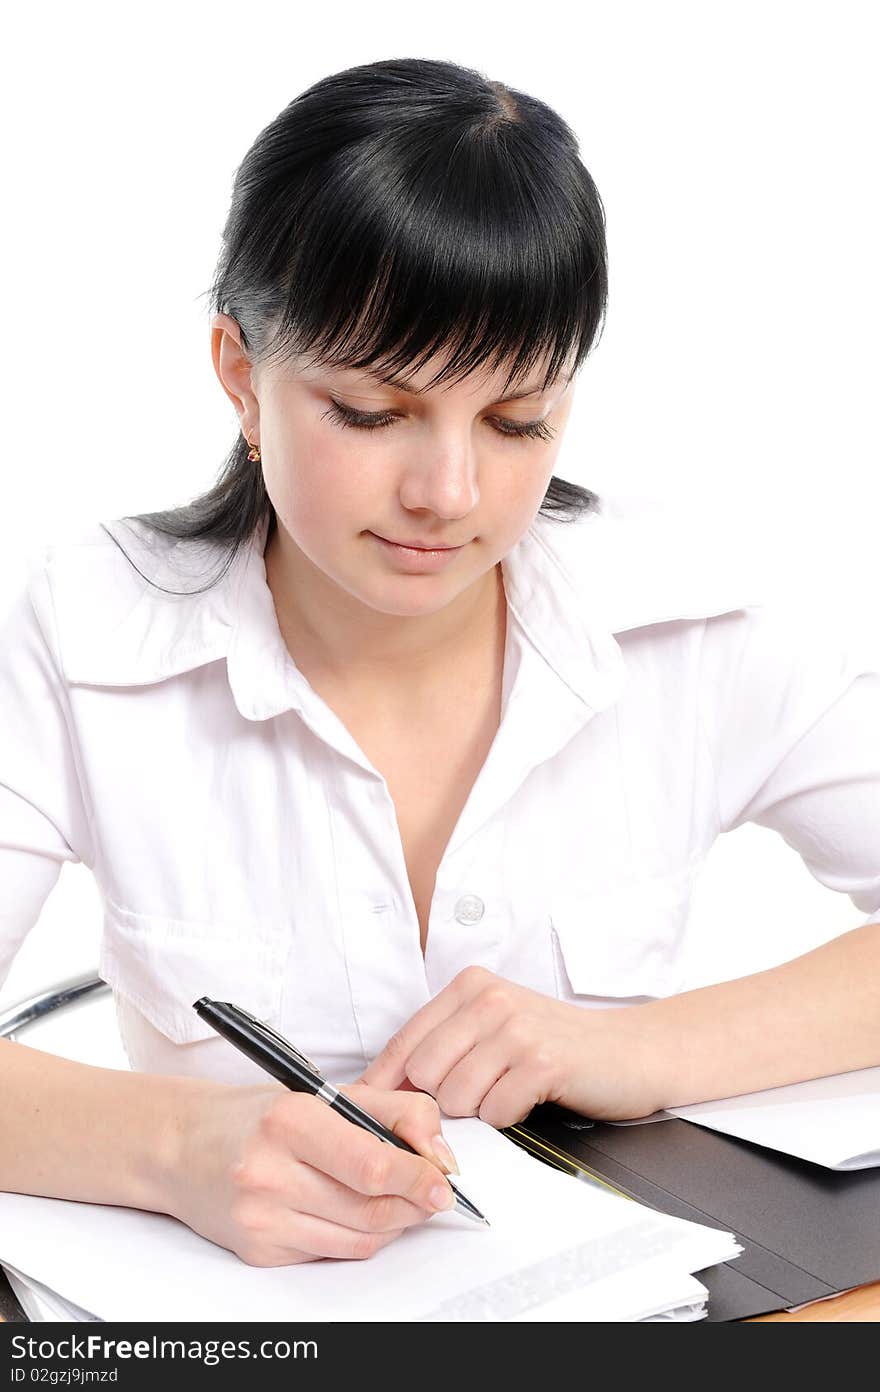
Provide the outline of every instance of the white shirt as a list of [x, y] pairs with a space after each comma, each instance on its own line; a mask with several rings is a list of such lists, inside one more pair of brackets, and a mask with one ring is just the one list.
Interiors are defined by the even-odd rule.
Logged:
[[[777, 830], [820, 883], [847, 895], [868, 920], [880, 914], [880, 666], [876, 651], [840, 647], [834, 631], [782, 601], [764, 603], [720, 533], [676, 535], [660, 525], [591, 514], [573, 524], [539, 517], [501, 564], [508, 609], [500, 728], [438, 866], [424, 959], [395, 811], [385, 780], [294, 664], [280, 632], [264, 565], [265, 523], [219, 584], [199, 594], [168, 595], [151, 588], [100, 526], [43, 550], [0, 633], [0, 984], [67, 860], [91, 868], [105, 908], [99, 972], [114, 990], [123, 1041], [133, 1068], [253, 1083], [266, 1077], [201, 1020], [191, 1006], [202, 995], [238, 1003], [285, 1034], [335, 1081], [352, 1081], [414, 1012], [470, 962], [556, 998], [590, 1007], [669, 995], [684, 988], [689, 901], [694, 881], [716, 837], [750, 820]], [[191, 591], [219, 572], [226, 552], [107, 523], [141, 570], [166, 588]]]

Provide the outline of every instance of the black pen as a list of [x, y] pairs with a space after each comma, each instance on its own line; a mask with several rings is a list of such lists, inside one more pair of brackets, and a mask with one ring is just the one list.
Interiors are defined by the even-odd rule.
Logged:
[[[292, 1090], [310, 1093], [326, 1103], [337, 1113], [381, 1139], [413, 1154], [419, 1153], [410, 1145], [361, 1108], [346, 1095], [324, 1080], [316, 1066], [288, 1041], [266, 1024], [234, 1004], [201, 997], [192, 1007], [222, 1036], [263, 1069]], [[456, 1187], [445, 1175], [457, 1199], [453, 1210], [488, 1226], [488, 1220]]]

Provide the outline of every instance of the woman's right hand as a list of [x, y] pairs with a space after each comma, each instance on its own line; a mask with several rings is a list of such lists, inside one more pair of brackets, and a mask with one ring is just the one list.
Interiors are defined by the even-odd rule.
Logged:
[[290, 1091], [279, 1083], [242, 1087], [190, 1080], [177, 1108], [169, 1161], [162, 1179], [161, 1207], [203, 1236], [232, 1251], [251, 1266], [282, 1266], [325, 1257], [363, 1259], [389, 1243], [407, 1228], [454, 1205], [455, 1197], [443, 1174], [453, 1169], [434, 1147], [441, 1135], [440, 1112], [435, 1100], [421, 1092], [385, 1090], [354, 1082], [339, 1089], [417, 1150], [417, 1156], [381, 1140], [348, 1121], [312, 1095]]

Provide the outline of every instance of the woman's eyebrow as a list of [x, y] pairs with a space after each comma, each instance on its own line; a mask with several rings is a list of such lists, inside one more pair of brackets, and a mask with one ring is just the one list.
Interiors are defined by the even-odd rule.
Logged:
[[[381, 384], [391, 386], [407, 394], [414, 395], [422, 395], [426, 389], [416, 389], [409, 387], [392, 377], [383, 377], [371, 372], [365, 374]], [[496, 405], [528, 397], [542, 391], [541, 383], [497, 399]], [[574, 374], [572, 373], [563, 379], [565, 386], [570, 382]]]

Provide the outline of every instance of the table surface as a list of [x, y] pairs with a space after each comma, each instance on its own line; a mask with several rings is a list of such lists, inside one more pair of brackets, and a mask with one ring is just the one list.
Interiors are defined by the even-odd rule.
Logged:
[[809, 1305], [796, 1312], [783, 1311], [753, 1318], [742, 1322], [783, 1321], [822, 1322], [880, 1322], [880, 1282], [853, 1289], [841, 1295]]

